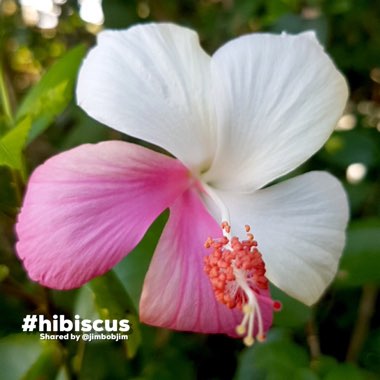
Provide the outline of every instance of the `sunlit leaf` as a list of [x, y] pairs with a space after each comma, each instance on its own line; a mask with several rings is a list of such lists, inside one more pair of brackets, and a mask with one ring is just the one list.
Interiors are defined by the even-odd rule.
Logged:
[[10, 167], [14, 169], [20, 170], [24, 174], [24, 170], [22, 152], [24, 146], [28, 135], [29, 130], [31, 126], [31, 121], [29, 117], [27, 117], [22, 120], [12, 129], [0, 139], [0, 165], [5, 165]]
[[56, 377], [55, 380], [70, 380], [70, 378], [65, 367], [61, 367], [61, 368]]
[[25, 115], [29, 115], [32, 120], [32, 125], [27, 142], [31, 141], [41, 133], [51, 124], [55, 117], [62, 112], [73, 97], [73, 90], [79, 67], [87, 48], [83, 45], [79, 45], [69, 51], [52, 66], [35, 86], [28, 93], [21, 104], [17, 112], [16, 119], [21, 120]]
[[15, 334], [17, 335], [10, 335], [4, 338], [0, 339], [0, 379], [15, 380], [21, 379], [37, 360], [43, 349], [41, 342], [37, 335]]
[[58, 374], [61, 367], [63, 358], [63, 354], [58, 344], [54, 341], [48, 341], [43, 343], [43, 349], [41, 353], [36, 361], [27, 372], [23, 377], [22, 380], [31, 380], [50, 379], [54, 379]]
[[94, 302], [95, 298], [94, 292], [89, 284], [87, 284], [80, 288], [78, 293], [76, 299], [74, 310], [74, 314], [80, 315], [81, 319], [89, 319], [91, 320], [98, 319], [100, 316], [97, 310], [97, 308]]
[[5, 265], [0, 264], [0, 283], [4, 280], [9, 276], [9, 267]]

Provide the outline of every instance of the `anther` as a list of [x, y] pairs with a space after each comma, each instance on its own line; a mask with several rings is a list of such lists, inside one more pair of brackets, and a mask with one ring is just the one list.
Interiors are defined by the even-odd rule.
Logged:
[[231, 232], [231, 228], [228, 222], [227, 221], [223, 221], [221, 224], [221, 226], [222, 230], [223, 230], [227, 233], [229, 234]]
[[258, 334], [257, 337], [256, 337], [259, 342], [265, 342], [266, 340], [266, 335], [264, 334]]
[[244, 344], [249, 347], [253, 345], [254, 343], [254, 338], [251, 336], [246, 336], [243, 340]]
[[253, 311], [251, 306], [249, 304], [245, 304], [242, 309], [243, 313], [249, 315]]

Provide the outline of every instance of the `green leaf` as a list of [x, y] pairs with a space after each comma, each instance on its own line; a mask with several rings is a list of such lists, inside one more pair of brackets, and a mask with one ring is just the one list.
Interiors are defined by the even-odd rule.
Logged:
[[150, 262], [152, 256], [169, 214], [165, 211], [152, 225], [142, 240], [136, 248], [115, 267], [115, 271], [128, 293], [131, 297], [136, 309], [138, 308], [141, 293], [145, 276], [147, 272]]
[[359, 362], [367, 369], [379, 374], [380, 374], [380, 326], [376, 329], [372, 329], [370, 334], [368, 336], [364, 348], [361, 353]]
[[352, 225], [348, 230], [346, 247], [341, 262], [339, 271], [335, 283], [339, 286], [360, 286], [369, 283], [380, 283], [380, 219], [373, 219], [371, 220], [363, 220]]
[[243, 351], [240, 357], [238, 369], [234, 380], [252, 379], [250, 378], [259, 380], [263, 379], [303, 379], [311, 378], [309, 368], [309, 363], [308, 354], [305, 349], [292, 342], [289, 337], [283, 334], [276, 334], [276, 329], [273, 329], [268, 335], [267, 341], [263, 343], [256, 343], [251, 347]]
[[29, 92], [24, 99], [17, 112], [16, 116], [16, 120], [21, 120], [25, 115], [30, 115], [32, 121], [32, 125], [28, 139], [28, 143], [30, 142], [47, 128], [51, 124], [55, 117], [62, 112], [73, 97], [73, 90], [80, 64], [86, 51], [85, 45], [79, 45], [69, 51], [51, 67], [41, 79]]
[[94, 319], [98, 319], [100, 316], [97, 310], [97, 308], [94, 302], [95, 298], [94, 292], [88, 283], [80, 288], [77, 295], [73, 314], [78, 314], [83, 319], [88, 319], [92, 320]]
[[94, 320], [99, 318], [106, 319], [128, 319], [131, 329], [128, 335], [128, 340], [123, 342], [126, 346], [126, 353], [128, 358], [134, 357], [141, 342], [141, 335], [139, 327], [139, 322], [133, 305], [128, 295], [116, 275], [111, 271], [104, 275], [93, 280], [87, 285], [82, 287], [78, 293], [74, 310], [74, 314], [78, 314], [83, 319], [87, 319]]
[[110, 129], [91, 118], [83, 111], [77, 106], [71, 113], [71, 117], [75, 126], [70, 130], [66, 133], [62, 137], [59, 142], [59, 150], [67, 150], [82, 144], [85, 143], [95, 143], [109, 139], [109, 135]]
[[318, 380], [320, 379], [318, 375], [312, 370], [308, 368], [300, 368], [296, 370], [294, 376], [294, 380]]
[[334, 368], [338, 365], [337, 361], [334, 357], [325, 355], [321, 355], [318, 359], [318, 360], [314, 361], [313, 365], [318, 374], [321, 378], [323, 378]]
[[55, 380], [70, 380], [70, 378], [65, 367], [62, 366], [60, 370], [55, 378]]
[[128, 319], [130, 323], [131, 329], [128, 334], [129, 338], [125, 342], [127, 346], [127, 356], [130, 358], [134, 357], [141, 342], [141, 334], [139, 328], [138, 319], [132, 302], [120, 281], [114, 273], [111, 271], [104, 275], [95, 279], [90, 282], [90, 286], [94, 294], [94, 300], [96, 308], [101, 318], [106, 319]]
[[[142, 373], [136, 380], [175, 380], [179, 379], [184, 380], [191, 380], [201, 378], [196, 376], [196, 367], [192, 361], [177, 347], [173, 344], [170, 348], [169, 344], [162, 349], [153, 353], [149, 356], [145, 357], [145, 361]], [[217, 377], [209, 377], [215, 379]]]
[[278, 326], [283, 327], [295, 328], [304, 326], [311, 317], [311, 309], [305, 305], [291, 297], [287, 296], [284, 292], [273, 286], [271, 286], [271, 294], [273, 299], [280, 301], [282, 305], [282, 309], [274, 314], [274, 325]]
[[120, 281], [114, 273], [111, 271], [102, 276], [95, 278], [89, 283], [95, 297], [95, 304], [100, 316], [108, 318], [123, 318], [127, 314], [135, 313], [134, 307], [128, 295], [122, 285]]
[[[11, 106], [10, 101], [9, 94], [6, 82], [4, 76], [4, 71], [3, 66], [0, 61], [0, 103], [2, 107], [4, 113], [5, 114], [1, 116], [3, 120], [0, 121], [0, 125], [3, 121], [7, 128], [9, 124], [10, 125], [13, 124], [13, 119]], [[0, 132], [3, 130], [2, 126], [1, 124], [0, 127]]]
[[0, 340], [0, 379], [15, 380], [19, 380], [37, 360], [43, 349], [41, 342], [37, 335], [15, 334], [17, 335], [10, 335]]
[[22, 152], [24, 146], [28, 135], [29, 130], [31, 126], [31, 121], [29, 117], [26, 117], [17, 124], [16, 127], [11, 130], [0, 139], [0, 165], [5, 165], [22, 172], [23, 176], [25, 175]]
[[365, 372], [356, 367], [352, 364], [340, 364], [335, 367], [325, 376], [324, 380], [367, 380], [372, 379]]
[[49, 341], [44, 344], [43, 350], [37, 360], [33, 365], [22, 378], [22, 380], [31, 380], [50, 379], [54, 379], [58, 374], [62, 364], [63, 356], [59, 346], [55, 341]]
[[[96, 344], [87, 344], [84, 350], [83, 361], [78, 369], [77, 380], [109, 380], [113, 379], [117, 380], [126, 379], [133, 379], [130, 373], [130, 361], [125, 360], [124, 354], [120, 347], [109, 341], [97, 341]], [[71, 376], [69, 380], [74, 380]]]
[[0, 265], [0, 283], [6, 279], [9, 275], [10, 271], [8, 266], [1, 264]]
[[341, 168], [345, 169], [350, 164], [358, 162], [363, 164], [368, 167], [375, 167], [379, 162], [380, 153], [378, 145], [372, 131], [365, 131], [365, 133], [359, 130], [351, 130], [353, 131], [338, 132], [334, 133], [330, 139], [327, 142], [321, 152], [321, 156], [326, 162], [331, 163]]

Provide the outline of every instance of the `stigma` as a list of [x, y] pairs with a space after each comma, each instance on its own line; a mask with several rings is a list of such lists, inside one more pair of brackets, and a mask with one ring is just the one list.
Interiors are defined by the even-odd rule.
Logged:
[[[243, 315], [242, 321], [236, 328], [236, 333], [240, 336], [244, 337], [243, 341], [247, 346], [251, 346], [255, 342], [255, 338], [259, 341], [265, 341], [265, 334], [263, 318], [258, 298], [263, 292], [267, 293], [269, 289], [269, 283], [265, 275], [266, 271], [264, 262], [261, 254], [258, 248], [258, 244], [250, 230], [250, 225], [245, 225], [246, 236], [246, 240], [240, 241], [238, 237], [230, 237], [231, 228], [228, 222], [224, 222], [220, 225], [223, 231], [223, 237], [219, 239], [212, 239], [210, 236], [205, 243], [206, 248], [212, 249], [212, 253], [208, 256], [204, 257], [204, 270], [210, 280], [216, 299], [230, 309], [237, 309], [242, 311]], [[266, 296], [261, 296], [260, 301], [270, 302], [274, 311], [279, 311], [281, 308], [281, 303], [273, 300]]]

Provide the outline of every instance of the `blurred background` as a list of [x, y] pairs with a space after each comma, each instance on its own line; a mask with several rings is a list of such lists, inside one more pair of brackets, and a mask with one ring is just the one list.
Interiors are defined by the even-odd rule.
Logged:
[[[80, 379], [251, 379], [348, 380], [380, 378], [380, 318], [378, 294], [380, 279], [380, 2], [368, 0], [268, 0], [185, 0], [181, 1], [117, 0], [0, 0], [0, 144], [11, 152], [0, 151], [0, 379], [52, 379], [57, 380]], [[282, 301], [284, 310], [276, 314], [274, 324], [266, 343], [247, 348], [240, 341], [221, 336], [209, 336], [168, 331], [139, 324], [136, 312], [143, 279], [156, 243], [167, 218], [166, 213], [159, 217], [139, 246], [110, 273], [75, 291], [61, 292], [49, 290], [29, 281], [14, 253], [14, 224], [28, 176], [35, 167], [54, 154], [86, 142], [128, 138], [99, 124], [85, 115], [75, 104], [74, 91], [77, 70], [88, 48], [94, 44], [96, 33], [105, 28], [125, 28], [137, 22], [172, 21], [198, 30], [203, 47], [211, 54], [227, 40], [246, 33], [262, 31], [295, 33], [312, 28], [350, 84], [351, 93], [350, 101], [333, 134], [323, 149], [296, 171], [326, 170], [340, 178], [349, 196], [351, 215], [346, 247], [335, 281], [318, 304], [310, 309], [273, 288], [273, 297]], [[22, 318], [27, 314], [64, 314], [71, 319], [77, 313], [83, 318], [129, 318], [133, 325], [133, 332], [127, 342], [44, 342], [36, 335], [21, 332]]]

